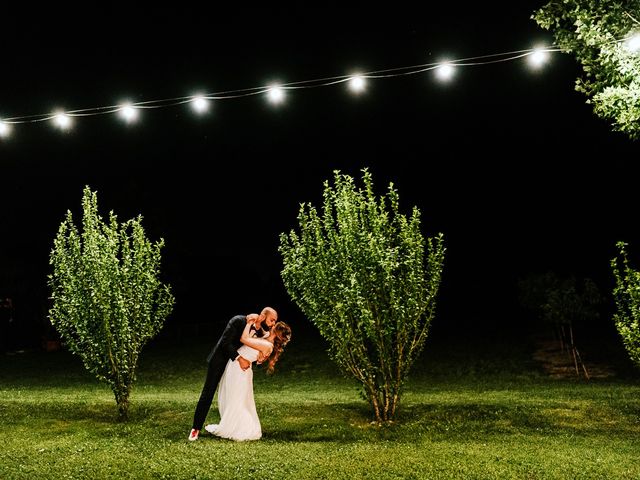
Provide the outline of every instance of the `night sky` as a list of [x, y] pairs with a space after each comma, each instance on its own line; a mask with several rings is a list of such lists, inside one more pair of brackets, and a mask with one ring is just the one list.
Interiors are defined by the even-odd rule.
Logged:
[[[280, 278], [278, 234], [295, 227], [300, 202], [309, 201], [320, 207], [322, 184], [337, 169], [356, 177], [368, 167], [380, 194], [393, 181], [405, 213], [415, 205], [422, 211], [424, 235], [444, 232], [447, 252], [436, 327], [477, 324], [496, 325], [517, 321], [516, 278], [547, 270], [594, 279], [607, 294], [613, 282], [609, 266], [617, 240], [628, 240], [640, 266], [640, 234], [636, 185], [640, 147], [596, 117], [574, 85], [579, 68], [572, 56], [555, 52], [546, 68], [531, 73], [524, 60], [459, 69], [453, 82], [437, 83], [432, 73], [368, 81], [366, 93], [354, 97], [341, 85], [289, 92], [284, 104], [275, 108], [261, 96], [215, 102], [209, 114], [198, 118], [186, 105], [143, 111], [138, 124], [127, 126], [114, 115], [77, 118], [73, 130], [63, 134], [47, 123], [17, 125], [11, 138], [0, 140], [0, 296], [13, 296], [22, 322], [32, 330], [46, 314], [48, 258], [54, 236], [68, 208], [79, 218], [83, 186], [96, 190], [102, 214], [114, 209], [121, 221], [141, 213], [149, 238], [164, 237], [163, 276], [173, 287], [177, 305], [169, 323], [225, 322], [232, 314], [252, 312], [269, 303], [280, 310], [282, 318], [302, 327], [306, 322], [289, 299]], [[18, 12], [3, 14], [2, 87], [0, 91], [0, 118], [45, 113], [59, 107], [77, 109], [192, 95], [194, 91], [216, 92], [349, 74], [352, 70], [370, 71], [519, 50], [554, 41], [529, 18], [545, 2], [449, 2], [439, 6], [370, 8], [363, 3], [332, 10], [276, 7], [253, 9], [114, 7], [103, 10]]]

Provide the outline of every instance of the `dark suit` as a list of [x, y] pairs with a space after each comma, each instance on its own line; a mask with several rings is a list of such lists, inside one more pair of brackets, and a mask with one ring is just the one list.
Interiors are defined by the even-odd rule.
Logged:
[[227, 324], [220, 338], [215, 346], [207, 357], [208, 367], [206, 378], [195, 412], [192, 429], [202, 430], [204, 422], [213, 400], [215, 392], [226, 367], [229, 359], [233, 361], [238, 355], [237, 351], [242, 344], [240, 340], [243, 331], [246, 325], [247, 320], [245, 315], [235, 315]]

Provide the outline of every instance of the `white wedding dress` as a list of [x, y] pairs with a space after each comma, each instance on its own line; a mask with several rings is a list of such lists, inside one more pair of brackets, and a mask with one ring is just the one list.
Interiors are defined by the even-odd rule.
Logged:
[[[237, 361], [228, 360], [226, 367], [219, 384], [218, 393], [218, 407], [221, 419], [219, 424], [206, 425], [204, 429], [217, 436], [237, 441], [256, 440], [262, 437], [261, 426], [256, 409], [253, 390], [253, 372], [251, 367], [243, 371]], [[236, 352], [253, 364], [258, 358], [259, 351], [243, 344]]]

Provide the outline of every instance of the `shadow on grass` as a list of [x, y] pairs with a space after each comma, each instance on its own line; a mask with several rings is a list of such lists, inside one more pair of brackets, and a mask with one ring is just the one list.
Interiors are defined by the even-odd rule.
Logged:
[[465, 402], [460, 404], [446, 405], [435, 403], [416, 404], [404, 406], [398, 417], [400, 428], [416, 429], [446, 433], [458, 433], [462, 435], [485, 434], [542, 434], [546, 436], [589, 435], [599, 436], [616, 435], [639, 435], [640, 425], [637, 414], [630, 411], [624, 412], [614, 407], [600, 405], [594, 406], [587, 406], [553, 402], [546, 404], [515, 405], [510, 403], [479, 403]]
[[[639, 416], [630, 403], [627, 409], [602, 403], [588, 404], [566, 402], [524, 403], [520, 404], [493, 402], [485, 403], [465, 401], [459, 403], [447, 404], [432, 402], [401, 405], [396, 422], [380, 425], [371, 422], [372, 417], [366, 402], [320, 403], [290, 408], [273, 401], [257, 406], [262, 425], [264, 441], [297, 443], [318, 442], [344, 443], [385, 441], [410, 442], [419, 437], [471, 439], [481, 436], [508, 436], [512, 435], [558, 437], [633, 438], [640, 435]], [[193, 415], [190, 405], [182, 403], [169, 404], [153, 402], [132, 405], [128, 421], [119, 421], [115, 402], [90, 402], [41, 403], [35, 402], [7, 402], [0, 406], [3, 411], [1, 416], [4, 424], [22, 427], [37, 426], [45, 434], [70, 434], [81, 431], [101, 439], [117, 437], [155, 437], [171, 442], [185, 442]], [[209, 420], [215, 421], [215, 405]]]
[[395, 422], [379, 425], [371, 422], [372, 416], [365, 404], [334, 404], [317, 407], [299, 415], [289, 413], [280, 417], [281, 421], [274, 422], [271, 417], [265, 426], [265, 438], [287, 442], [351, 442], [361, 440], [381, 440], [408, 441], [418, 435], [441, 435], [469, 438], [479, 435], [543, 435], [548, 437], [587, 436], [603, 437], [614, 436], [626, 437], [640, 435], [640, 424], [637, 413], [626, 413], [607, 406], [586, 407], [560, 403], [522, 405], [487, 403], [464, 402], [447, 406], [437, 403], [425, 403], [402, 406]]
[[69, 423], [94, 422], [97, 426], [127, 424], [139, 424], [151, 423], [160, 425], [178, 422], [184, 422], [187, 415], [181, 405], [167, 406], [152, 405], [148, 402], [142, 403], [131, 403], [127, 419], [121, 419], [118, 414], [118, 410], [115, 401], [104, 401], [67, 401], [58, 403], [54, 402], [8, 402], [0, 403], [3, 418], [6, 423], [44, 422], [52, 420]]

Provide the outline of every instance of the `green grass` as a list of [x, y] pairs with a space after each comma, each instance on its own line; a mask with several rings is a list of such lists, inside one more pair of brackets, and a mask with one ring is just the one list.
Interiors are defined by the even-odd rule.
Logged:
[[[577, 379], [557, 380], [546, 378], [530, 360], [529, 352], [513, 342], [495, 344], [428, 340], [425, 352], [414, 368], [403, 395], [398, 422], [382, 427], [370, 423], [369, 412], [354, 383], [340, 375], [324, 353], [324, 343], [317, 338], [297, 339], [286, 352], [275, 376], [269, 378], [259, 369], [255, 374], [255, 395], [264, 435], [259, 442], [236, 443], [204, 435], [194, 444], [186, 440], [205, 372], [204, 360], [211, 344], [183, 345], [153, 345], [143, 352], [128, 423], [118, 423], [112, 393], [83, 370], [80, 361], [66, 352], [29, 352], [0, 358], [0, 478], [82, 478], [359, 479], [427, 478], [502, 479], [626, 479], [640, 479], [640, 382], [636, 374], [589, 382]], [[207, 421], [216, 422], [218, 414], [214, 404]]]

